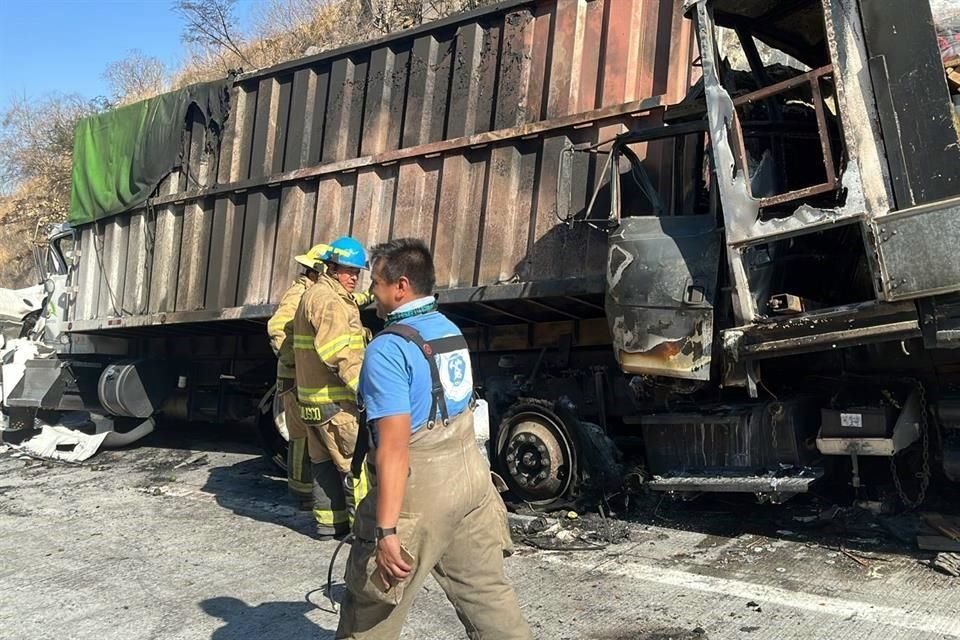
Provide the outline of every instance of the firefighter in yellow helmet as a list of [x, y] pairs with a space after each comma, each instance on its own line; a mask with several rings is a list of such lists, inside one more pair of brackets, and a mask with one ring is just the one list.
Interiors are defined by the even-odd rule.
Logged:
[[309, 459], [306, 453], [306, 430], [300, 416], [296, 398], [295, 361], [293, 343], [293, 323], [295, 314], [304, 293], [321, 276], [317, 266], [324, 254], [329, 251], [329, 244], [317, 244], [306, 253], [293, 258], [305, 268], [282, 296], [275, 312], [266, 326], [271, 346], [277, 358], [277, 377], [276, 392], [282, 404], [284, 419], [289, 441], [287, 460], [287, 475], [288, 489], [302, 507], [312, 508], [312, 483]]
[[[367, 334], [360, 320], [358, 301], [354, 294], [361, 270], [367, 268], [366, 253], [361, 243], [348, 236], [334, 241], [320, 257], [318, 281], [303, 295], [294, 317], [294, 347], [297, 400], [301, 418], [306, 427], [307, 447], [311, 465], [314, 506], [318, 538], [340, 537], [349, 533], [353, 510], [366, 492], [365, 478], [353, 478], [350, 469], [359, 429], [356, 390]], [[369, 297], [362, 297], [360, 302], [368, 303]]]

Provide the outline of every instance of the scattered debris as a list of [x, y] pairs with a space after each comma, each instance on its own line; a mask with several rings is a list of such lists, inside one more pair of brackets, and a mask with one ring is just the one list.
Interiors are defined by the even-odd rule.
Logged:
[[851, 552], [843, 547], [840, 547], [840, 553], [849, 558], [864, 568], [869, 569], [870, 565], [866, 561], [856, 554]]
[[[41, 459], [72, 463], [80, 463], [90, 458], [102, 448], [118, 448], [126, 446], [154, 431], [155, 422], [153, 418], [149, 418], [133, 429], [122, 433], [113, 430], [113, 421], [108, 418], [102, 418], [87, 412], [70, 412], [61, 416], [61, 422], [55, 425], [43, 424], [35, 434], [16, 445], [9, 445], [30, 456]], [[80, 429], [92, 424], [96, 433], [88, 434]]]
[[886, 514], [891, 512], [891, 508], [889, 504], [881, 501], [861, 500], [855, 503], [856, 507], [865, 511], [867, 511], [876, 515]]
[[899, 516], [887, 517], [878, 519], [878, 523], [889, 535], [900, 543], [912, 546], [914, 544], [920, 524], [919, 519], [913, 514], [904, 514]]
[[935, 513], [923, 513], [922, 515], [928, 524], [943, 535], [956, 541], [960, 541], [960, 518], [954, 518], [948, 517]]
[[208, 455], [202, 452], [193, 455], [173, 467], [173, 469], [177, 469], [188, 466], [198, 466], [208, 464]]
[[945, 68], [947, 79], [954, 91], [960, 91], [960, 57], [954, 57], [946, 63]]
[[923, 513], [925, 527], [921, 529], [916, 537], [917, 545], [920, 549], [941, 552], [960, 552], [960, 518], [947, 516], [936, 513]]
[[960, 542], [942, 536], [934, 535], [917, 535], [917, 546], [923, 550], [943, 552], [960, 552]]
[[622, 521], [610, 519], [600, 514], [587, 514], [570, 517], [571, 511], [562, 519], [558, 519], [520, 514], [510, 514], [511, 532], [515, 541], [543, 550], [570, 551], [602, 550], [609, 545], [628, 541], [630, 537], [629, 525]]
[[954, 577], [960, 577], [960, 554], [956, 553], [939, 553], [931, 562], [931, 566], [938, 571], [947, 575]]
[[528, 527], [535, 527], [539, 523], [547, 520], [543, 515], [536, 515], [524, 514], [512, 512], [508, 512], [508, 520], [511, 530], [520, 529], [526, 531]]

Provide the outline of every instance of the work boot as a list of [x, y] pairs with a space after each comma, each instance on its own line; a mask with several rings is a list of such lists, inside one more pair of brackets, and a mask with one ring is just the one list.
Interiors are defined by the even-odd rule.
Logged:
[[312, 463], [313, 487], [313, 511], [317, 524], [317, 535], [329, 539], [349, 534], [350, 525], [340, 473], [331, 461]]
[[330, 533], [329, 528], [322, 525], [318, 525], [313, 538], [319, 541], [327, 541], [331, 540], [342, 541], [350, 535], [350, 531], [339, 531], [335, 533]]

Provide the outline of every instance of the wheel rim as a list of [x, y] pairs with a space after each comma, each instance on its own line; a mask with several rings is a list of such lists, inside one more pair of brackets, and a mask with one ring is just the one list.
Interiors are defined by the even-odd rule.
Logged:
[[278, 433], [284, 441], [289, 442], [290, 438], [282, 399], [280, 393], [274, 394], [272, 405], [272, 413], [274, 424]]
[[537, 504], [547, 503], [561, 497], [569, 490], [573, 475], [571, 471], [574, 459], [573, 448], [565, 429], [556, 417], [536, 411], [525, 411], [512, 416], [502, 428], [500, 459], [501, 466], [505, 471], [505, 479], [513, 492], [525, 501]]

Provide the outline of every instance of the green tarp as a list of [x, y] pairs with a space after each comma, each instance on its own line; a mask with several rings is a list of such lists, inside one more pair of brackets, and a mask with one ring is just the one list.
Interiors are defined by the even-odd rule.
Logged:
[[191, 106], [195, 104], [203, 116], [209, 133], [207, 140], [216, 150], [219, 146], [219, 137], [228, 109], [228, 79], [217, 82], [193, 85], [180, 90], [83, 119], [77, 125], [73, 158], [71, 206], [68, 222], [76, 226], [121, 213], [142, 205], [154, 191], [164, 177], [183, 163], [186, 117]]

